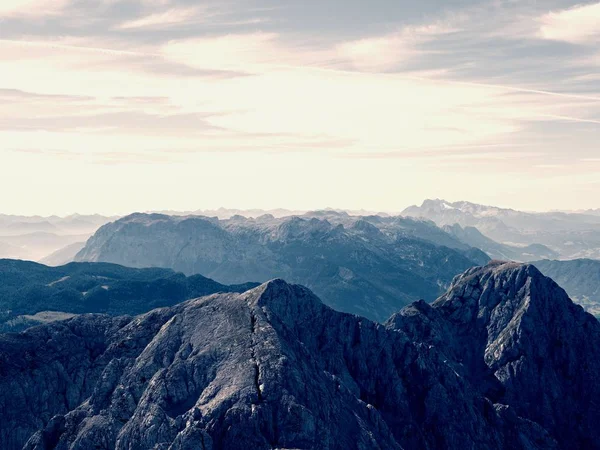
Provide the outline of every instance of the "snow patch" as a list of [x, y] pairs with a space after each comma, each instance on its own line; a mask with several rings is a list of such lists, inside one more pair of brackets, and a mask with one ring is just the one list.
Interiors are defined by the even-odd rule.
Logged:
[[46, 285], [49, 287], [51, 287], [57, 284], [65, 281], [69, 279], [70, 277], [71, 276], [66, 276], [59, 279], [48, 284]]

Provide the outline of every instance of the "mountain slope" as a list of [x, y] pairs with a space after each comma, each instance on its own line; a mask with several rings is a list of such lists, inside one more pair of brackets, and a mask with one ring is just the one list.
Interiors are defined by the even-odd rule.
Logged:
[[28, 261], [0, 260], [0, 332], [17, 331], [55, 318], [59, 319], [65, 316], [48, 312], [76, 314], [88, 313], [137, 314], [162, 306], [169, 306], [188, 299], [217, 292], [242, 291], [257, 285], [250, 283], [238, 286], [226, 286], [199, 275], [188, 277], [168, 269], [133, 269], [106, 263], [73, 263], [59, 267], [49, 267]]
[[597, 426], [600, 415], [600, 388], [597, 382], [600, 377], [600, 324], [596, 319], [570, 300], [565, 292], [552, 280], [543, 276], [534, 266], [509, 263], [493, 263], [485, 267], [472, 269], [457, 277], [449, 291], [431, 305], [421, 302], [411, 306], [393, 317], [388, 323], [388, 328], [404, 330], [415, 341], [436, 349], [446, 355], [460, 375], [468, 379], [485, 395], [496, 403], [511, 405], [518, 415], [534, 421], [550, 431], [563, 448], [600, 448], [600, 431]]
[[107, 217], [99, 215], [74, 215], [63, 217], [53, 216], [49, 217], [33, 216], [20, 216], [0, 214], [0, 235], [21, 235], [29, 233], [43, 232], [64, 235], [91, 234], [101, 226], [113, 220], [117, 219], [117, 217]]
[[[0, 252], [5, 251], [7, 253], [0, 253], [0, 258], [14, 258], [18, 257], [22, 259], [33, 260], [39, 260], [56, 251], [69, 245], [87, 240], [90, 236], [89, 234], [81, 235], [62, 235], [46, 232], [35, 232], [19, 235], [0, 235], [0, 243], [5, 244], [0, 246]], [[7, 250], [2, 249], [3, 246], [8, 246]], [[18, 252], [13, 251], [14, 248], [19, 248]]]
[[[354, 217], [327, 210], [327, 218], [297, 217], [278, 219], [268, 216], [251, 219], [237, 217], [227, 220], [193, 217], [135, 214], [103, 227], [91, 238], [75, 259], [82, 261], [105, 261], [136, 267], [169, 267], [187, 274], [200, 273], [226, 284], [238, 283], [248, 280], [265, 281], [277, 277], [308, 286], [329, 305], [342, 311], [359, 314], [375, 320], [384, 320], [405, 305], [419, 298], [433, 300], [441, 293], [455, 275], [474, 265], [485, 263], [488, 259], [483, 252], [471, 248], [429, 223], [402, 218]], [[452, 248], [436, 243], [442, 241], [459, 248]]]
[[[65, 263], [72, 259], [77, 250], [73, 250], [76, 243], [84, 242], [101, 226], [117, 218], [97, 215], [86, 216], [80, 215], [75, 215], [64, 217], [16, 216], [0, 214], [0, 258], [14, 258], [40, 261], [45, 258], [51, 258], [52, 264]], [[68, 246], [73, 252], [62, 255], [51, 255]], [[52, 259], [58, 256], [58, 260]]]
[[19, 335], [0, 335], [0, 410], [6, 412], [0, 424], [0, 447], [7, 450], [20, 448], [26, 440], [25, 449], [229, 449], [293, 449], [306, 448], [337, 449], [547, 449], [558, 448], [553, 438], [538, 425], [517, 415], [512, 407], [493, 403], [455, 370], [441, 351], [411, 342], [402, 330], [390, 329], [361, 318], [336, 312], [326, 307], [307, 289], [276, 280], [242, 294], [219, 294], [161, 309], [133, 319], [101, 316], [81, 316], [68, 321], [31, 329]]
[[587, 311], [596, 316], [600, 316], [600, 261], [587, 259], [580, 259], [576, 260], [566, 261], [549, 260], [537, 261], [532, 263], [543, 273], [553, 279], [563, 287], [571, 298], [577, 303], [583, 306]]
[[508, 260], [523, 262], [528, 262], [544, 258], [553, 258], [558, 256], [558, 253], [540, 244], [532, 244], [521, 247], [513, 246], [499, 243], [483, 235], [477, 228], [467, 226], [463, 228], [458, 224], [446, 225], [442, 227], [444, 231], [452, 235], [464, 243], [482, 250], [493, 259]]
[[0, 241], [0, 256], [10, 258], [25, 259], [28, 255], [28, 251], [24, 248], [8, 243]]
[[71, 244], [57, 250], [51, 254], [39, 260], [40, 263], [45, 265], [52, 266], [58, 266], [65, 265], [74, 260], [78, 252], [82, 250], [85, 246], [85, 241], [84, 241]]
[[[600, 258], [600, 216], [589, 214], [556, 212], [538, 213], [525, 212], [476, 204], [468, 202], [448, 202], [444, 200], [425, 200], [421, 206], [411, 206], [403, 211], [401, 215], [432, 220], [439, 226], [458, 224], [462, 227], [475, 227], [484, 235], [502, 244], [525, 246], [535, 244], [540, 244], [558, 253], [561, 258]], [[540, 255], [538, 259], [545, 257]]]

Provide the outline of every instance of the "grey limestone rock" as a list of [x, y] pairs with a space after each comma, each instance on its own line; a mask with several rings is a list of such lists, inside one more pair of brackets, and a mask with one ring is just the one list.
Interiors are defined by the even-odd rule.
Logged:
[[500, 404], [509, 405], [520, 416], [536, 422], [543, 427], [558, 441], [562, 448], [600, 448], [600, 389], [597, 382], [600, 377], [600, 325], [596, 319], [570, 300], [565, 292], [552, 280], [544, 276], [533, 266], [513, 263], [493, 262], [486, 266], [469, 270], [455, 279], [450, 290], [431, 305], [420, 303], [405, 309], [388, 321], [387, 328], [404, 330], [413, 341], [428, 345], [446, 355], [456, 371], [468, 379], [485, 396]]
[[[328, 308], [306, 288], [275, 279], [247, 292], [216, 294], [158, 310], [134, 318], [87, 315], [0, 337], [0, 449], [55, 449], [275, 449], [539, 449], [570, 448], [557, 432], [564, 423], [551, 410], [532, 412], [530, 403], [536, 395], [547, 395], [556, 400], [555, 393], [535, 378], [504, 377], [516, 359], [497, 355], [496, 345], [481, 357], [492, 374], [471, 375], [461, 369], [462, 337], [492, 329], [497, 343], [513, 333], [513, 324], [524, 317], [518, 304], [523, 301], [521, 282], [534, 286], [518, 268], [489, 268], [466, 272], [434, 307], [418, 302], [384, 325]], [[586, 380], [585, 349], [573, 350], [570, 372], [553, 374]], [[563, 381], [563, 391], [591, 424], [597, 417], [592, 407], [586, 408], [578, 392], [569, 393]], [[540, 320], [549, 320], [546, 337], [566, 332], [555, 317], [541, 314]], [[577, 307], [566, 305], [563, 314], [569, 315], [564, 326], [581, 321]], [[588, 426], [571, 435], [576, 443], [595, 436]], [[479, 381], [496, 376], [497, 390], [483, 389]], [[490, 307], [480, 314], [476, 305], [483, 292]], [[535, 370], [533, 363], [523, 363], [528, 375], [547, 376]], [[483, 282], [472, 281], [497, 270]], [[500, 306], [506, 315], [492, 312]], [[468, 357], [477, 362], [475, 349]], [[510, 280], [514, 288], [499, 281]], [[558, 288], [547, 293], [561, 295]], [[588, 400], [595, 400], [593, 389]]]

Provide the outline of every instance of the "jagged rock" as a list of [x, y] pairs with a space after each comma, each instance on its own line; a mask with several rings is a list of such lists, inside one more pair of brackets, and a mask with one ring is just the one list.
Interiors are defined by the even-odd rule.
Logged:
[[600, 389], [596, 381], [600, 378], [600, 325], [596, 319], [570, 300], [565, 292], [554, 282], [540, 273], [534, 266], [511, 263], [494, 262], [485, 267], [472, 269], [457, 277], [449, 291], [430, 306], [423, 303], [413, 305], [391, 318], [387, 324], [388, 328], [403, 330], [416, 342], [431, 346], [446, 355], [456, 371], [468, 379], [478, 390], [496, 403], [510, 405], [518, 415], [536, 422], [550, 432], [563, 448], [600, 448], [600, 430], [597, 426], [600, 416]]
[[[468, 272], [433, 307], [419, 302], [383, 326], [356, 316], [340, 313], [325, 306], [306, 288], [275, 280], [242, 294], [216, 294], [135, 317], [82, 316], [0, 338], [0, 448], [7, 449], [129, 449], [353, 449], [568, 449], [558, 416], [544, 417], [545, 408], [533, 413], [529, 400], [539, 393], [553, 396], [537, 378], [504, 377], [505, 366], [529, 376], [546, 375], [542, 365], [537, 373], [527, 358], [546, 348], [544, 341], [537, 347], [533, 336], [521, 330], [528, 312], [553, 304], [553, 297], [541, 301], [533, 288], [558, 297], [563, 316], [539, 312], [539, 327], [547, 327], [545, 335], [568, 340], [567, 326], [588, 324], [583, 312], [560, 297], [562, 291], [552, 289], [529, 268], [495, 266]], [[470, 375], [460, 360], [471, 336], [482, 337], [488, 331], [500, 345], [507, 336], [526, 337], [525, 359], [517, 368], [492, 346], [487, 354], [479, 339], [468, 357], [469, 366], [478, 363], [476, 349], [482, 350], [481, 373]], [[594, 333], [587, 347], [572, 350], [568, 376], [585, 382]], [[560, 379], [566, 403], [590, 415], [584, 418], [590, 424], [599, 417]], [[574, 444], [596, 435], [587, 427], [572, 433]], [[478, 381], [497, 375], [498, 391], [483, 388]], [[597, 400], [595, 387], [585, 401]], [[478, 305], [487, 305], [480, 315]], [[525, 393], [519, 399], [516, 388]]]

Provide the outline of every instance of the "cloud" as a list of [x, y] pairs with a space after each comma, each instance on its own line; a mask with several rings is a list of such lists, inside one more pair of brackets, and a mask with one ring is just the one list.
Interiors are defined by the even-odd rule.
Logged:
[[539, 20], [540, 25], [538, 36], [544, 39], [558, 41], [562, 41], [577, 44], [592, 44], [600, 42], [600, 3], [581, 5], [563, 10], [550, 12], [542, 16]]
[[179, 24], [187, 21], [196, 15], [196, 10], [192, 8], [187, 8], [185, 9], [171, 9], [167, 11], [153, 14], [140, 18], [122, 23], [118, 28], [121, 29], [150, 28], [162, 28]]
[[252, 72], [251, 68], [259, 64], [272, 63], [285, 63], [277, 57], [282, 54], [276, 42], [277, 34], [259, 32], [248, 34], [231, 34], [212, 37], [172, 41], [163, 46], [161, 50], [167, 59], [198, 68], [224, 70], [244, 68]]
[[428, 26], [406, 27], [400, 31], [382, 36], [372, 37], [345, 42], [336, 46], [335, 50], [339, 57], [350, 62], [351, 66], [360, 70], [375, 71], [383, 71], [395, 68], [404, 62], [424, 53], [419, 47], [423, 44], [439, 38], [447, 34], [457, 32], [457, 29], [439, 24], [433, 24]]
[[158, 56], [149, 52], [97, 46], [92, 44], [91, 40], [84, 40], [76, 38], [57, 38], [59, 39], [39, 40], [16, 40], [0, 39], [0, 45], [4, 48], [0, 56], [0, 60], [47, 59], [53, 56], [57, 56], [62, 59], [66, 59], [73, 56], [73, 53], [95, 53], [96, 57], [105, 56], [109, 57], [120, 56], [132, 57], [133, 56]]
[[406, 27], [395, 33], [327, 44], [306, 40], [290, 40], [277, 33], [271, 32], [258, 32], [226, 35], [171, 41], [162, 47], [162, 51], [166, 58], [180, 63], [202, 68], [217, 68], [222, 70], [241, 69], [257, 72], [263, 71], [267, 66], [304, 66], [378, 72], [396, 68], [401, 64], [415, 57], [427, 55], [420, 45], [459, 31], [455, 28], [436, 23], [426, 26]]
[[[0, 140], [9, 152], [0, 152], [0, 188], [10, 189], [25, 172], [67, 206], [69, 199], [81, 193], [83, 206], [91, 198], [106, 198], [105, 209], [120, 201], [126, 211], [134, 201], [121, 192], [144, 192], [135, 198], [135, 207], [152, 209], [155, 198], [163, 198], [167, 208], [185, 194], [197, 198], [217, 185], [228, 184], [209, 199], [217, 205], [266, 199], [300, 208], [315, 208], [315, 202], [341, 203], [331, 191], [344, 192], [349, 205], [385, 209], [397, 200], [397, 193], [418, 191], [420, 196], [437, 196], [439, 189], [451, 189], [455, 198], [475, 186], [510, 185], [512, 172], [545, 202], [550, 184], [536, 185], [545, 165], [567, 164], [570, 159], [595, 158], [600, 100], [593, 60], [598, 50], [590, 45], [565, 45], [555, 18], [551, 20], [530, 2], [480, 2], [469, 14], [437, 12], [427, 18], [432, 24], [422, 25], [422, 16], [359, 27], [317, 28], [323, 24], [314, 17], [291, 18], [287, 2], [272, 16], [280, 19], [256, 25], [261, 0], [252, 11], [235, 2], [198, 6], [187, 0], [99, 0], [91, 6], [79, 1], [63, 7], [48, 20], [21, 18], [3, 20], [0, 47]], [[538, 28], [552, 25], [556, 39], [539, 39]], [[90, 26], [75, 24], [91, 7]], [[569, 40], [581, 44], [591, 42], [589, 32]], [[574, 169], [582, 173], [593, 170], [583, 162]], [[514, 22], [518, 33], [507, 32], [504, 27]], [[239, 184], [223, 183], [224, 176], [239, 180]], [[11, 14], [23, 14], [22, 6], [10, 8]], [[62, 182], [66, 187], [63, 193], [55, 187]], [[143, 161], [161, 162], [139, 167]], [[14, 209], [25, 202], [14, 200]], [[251, 186], [239, 192], [238, 185]]]
[[162, 29], [191, 22], [193, 19], [197, 19], [202, 12], [206, 12], [206, 10], [198, 7], [189, 7], [187, 8], [172, 8], [165, 11], [158, 12], [142, 17], [122, 23], [117, 28], [122, 30], [141, 29]]
[[67, 4], [68, 6], [70, 0], [2, 0], [0, 3], [0, 18], [26, 16], [39, 16], [51, 14], [53, 15], [59, 13]]
[[320, 48], [306, 41], [296, 42], [285, 41], [280, 34], [272, 32], [251, 32], [253, 33], [228, 34], [198, 38], [177, 40], [170, 41], [161, 47], [161, 52], [167, 60], [201, 69], [244, 71], [250, 73], [263, 73], [275, 67], [327, 66], [336, 62], [337, 55], [328, 48]]
[[589, 119], [572, 117], [549, 114], [548, 115], [544, 115], [540, 116], [543, 118], [547, 118], [566, 121], [569, 122], [587, 123], [591, 124], [600, 125], [600, 119]]
[[54, 101], [77, 102], [89, 101], [94, 98], [90, 96], [53, 95], [51, 94], [43, 94], [31, 92], [27, 92], [15, 89], [4, 89], [0, 88], [0, 99], [4, 102], [12, 102], [17, 101], [21, 102], [26, 101], [35, 101], [50, 100]]
[[391, 69], [395, 67], [402, 62], [413, 57], [417, 53], [411, 42], [407, 42], [399, 36], [393, 34], [393, 36], [369, 38], [362, 39], [341, 44], [336, 48], [342, 59], [348, 60], [353, 67], [362, 70], [371, 70], [375, 71]]
[[[34, 107], [26, 101], [0, 108], [0, 122], [6, 132], [20, 130], [20, 134], [4, 135], [23, 148], [30, 148], [36, 143], [64, 148], [59, 139], [64, 138], [73, 144], [70, 148], [123, 149], [160, 149], [169, 147], [169, 139], [176, 137], [173, 147], [193, 151], [212, 149], [231, 151], [297, 150], [323, 152], [404, 152], [462, 145], [476, 145], [520, 133], [532, 121], [594, 120], [580, 115], [584, 103], [598, 101], [597, 97], [501, 85], [418, 76], [407, 73], [379, 73], [367, 70], [351, 70], [353, 62], [339, 52], [337, 44], [320, 47], [309, 41], [290, 40], [276, 33], [259, 32], [174, 40], [161, 47], [135, 47], [128, 50], [96, 47], [86, 40], [63, 40], [56, 42], [0, 42], [6, 46], [5, 59], [0, 58], [0, 86], [48, 95], [95, 96], [90, 105], [62, 104], [57, 114], [55, 100], [49, 99]], [[454, 32], [450, 27], [432, 26], [411, 28], [381, 39], [397, 44], [399, 36], [408, 36], [407, 42], [415, 42]], [[190, 69], [189, 79], [180, 80], [173, 72], [147, 70], [146, 64], [172, 65]], [[202, 76], [209, 71], [232, 73], [244, 69], [251, 73], [245, 76], [213, 77]], [[34, 134], [38, 129], [54, 132], [46, 135]], [[22, 55], [23, 45], [32, 50]], [[153, 101], [157, 94], [164, 98], [159, 102]]]
[[184, 27], [200, 27], [214, 29], [225, 27], [233, 27], [249, 25], [265, 24], [270, 20], [266, 17], [250, 16], [249, 17], [241, 16], [239, 9], [234, 8], [229, 4], [205, 4], [198, 6], [180, 6], [168, 3], [154, 8], [147, 14], [118, 24], [115, 29], [119, 30], [140, 31], [149, 32], [176, 28], [180, 30]]

